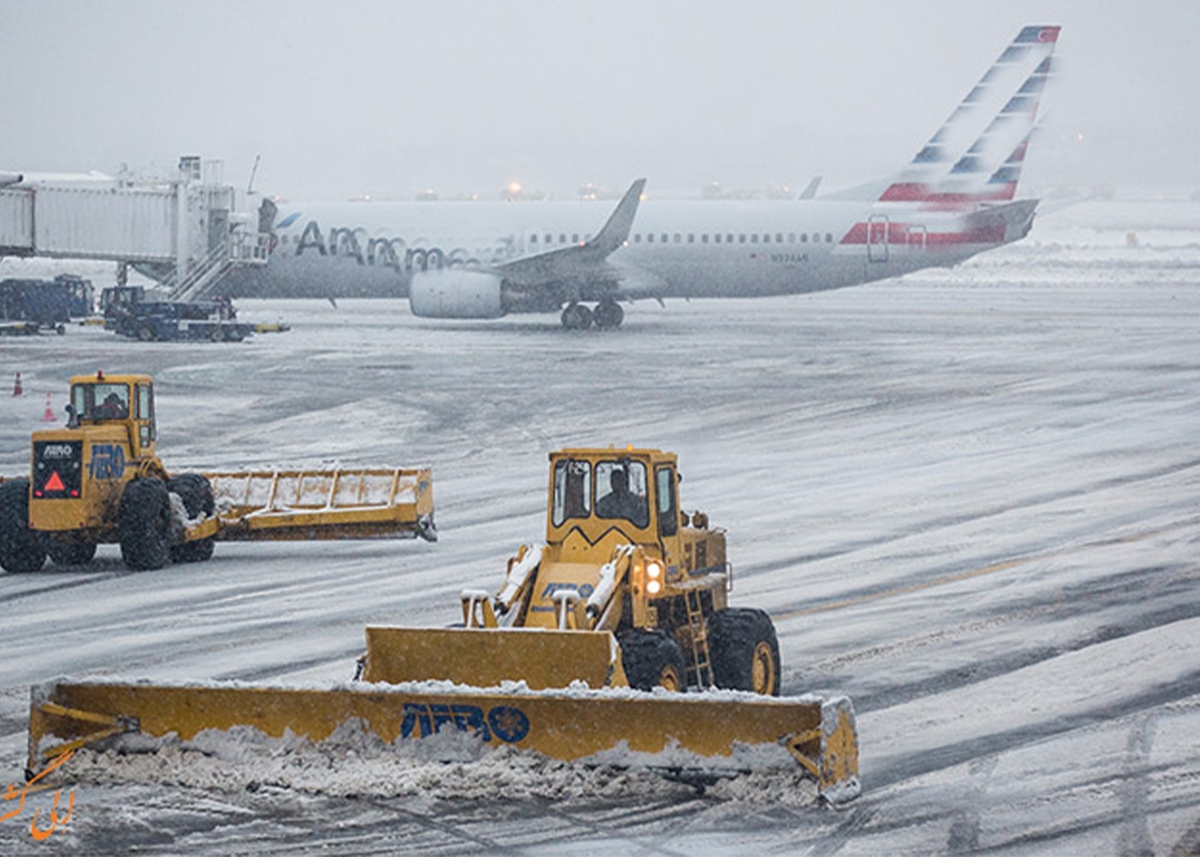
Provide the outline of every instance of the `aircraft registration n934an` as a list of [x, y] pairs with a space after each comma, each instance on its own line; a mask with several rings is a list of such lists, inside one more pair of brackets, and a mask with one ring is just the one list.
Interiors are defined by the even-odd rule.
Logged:
[[785, 201], [642, 201], [645, 179], [635, 180], [613, 211], [576, 201], [523, 203], [453, 202], [344, 203], [284, 207], [274, 213], [275, 246], [268, 266], [234, 285], [236, 295], [318, 297], [385, 296], [408, 297], [413, 314], [425, 318], [490, 319], [513, 313], [559, 313], [567, 328], [616, 328], [623, 320], [622, 303], [638, 299], [746, 297], [805, 293], [861, 284], [933, 266], [951, 266], [978, 253], [1023, 238], [1031, 229], [1037, 199], [1017, 199], [1017, 187], [1060, 30], [1058, 26], [1025, 26], [906, 168], [889, 178], [833, 194]]

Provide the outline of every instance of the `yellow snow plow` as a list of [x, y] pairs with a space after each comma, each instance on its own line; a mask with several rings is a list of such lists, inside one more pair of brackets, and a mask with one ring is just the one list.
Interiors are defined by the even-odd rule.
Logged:
[[92, 561], [99, 543], [119, 543], [124, 563], [132, 570], [158, 569], [170, 562], [201, 562], [212, 557], [214, 540], [298, 540], [413, 537], [435, 540], [431, 475], [429, 468], [403, 468], [237, 473], [169, 473], [158, 455], [153, 379], [146, 375], [110, 375], [100, 372], [71, 378], [68, 426], [32, 433], [30, 476], [0, 480], [0, 567], [13, 574], [41, 570], [48, 555], [56, 565], [81, 565]]
[[700, 778], [760, 770], [805, 771], [829, 802], [849, 800], [859, 793], [856, 725], [853, 707], [846, 697], [780, 697], [781, 667], [775, 628], [766, 612], [727, 605], [732, 571], [726, 560], [724, 531], [709, 527], [707, 515], [680, 511], [676, 457], [657, 450], [569, 449], [552, 454], [545, 544], [524, 546], [510, 561], [499, 594], [469, 590], [461, 593], [462, 627], [438, 628], [369, 627], [355, 684], [327, 689], [57, 682], [33, 688], [28, 769], [35, 773], [61, 753], [99, 741], [118, 741], [129, 732], [188, 741], [203, 730], [250, 726], [277, 737], [289, 732], [320, 742], [352, 723], [398, 746], [411, 739], [435, 739], [422, 746], [437, 748], [442, 733], [469, 733], [487, 746], [509, 745], [569, 762], [662, 769], [675, 775]]

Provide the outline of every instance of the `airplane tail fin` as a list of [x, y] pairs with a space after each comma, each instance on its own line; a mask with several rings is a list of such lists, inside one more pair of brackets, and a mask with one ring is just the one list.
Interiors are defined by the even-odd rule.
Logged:
[[1041, 98], [1052, 71], [1051, 59], [1061, 27], [1033, 25], [1024, 27], [943, 124], [900, 174], [881, 183], [873, 183], [834, 196], [842, 198], [874, 199], [883, 202], [914, 202], [933, 207], [964, 208], [987, 202], [1005, 202], [1014, 199], [1029, 142], [1036, 126]]

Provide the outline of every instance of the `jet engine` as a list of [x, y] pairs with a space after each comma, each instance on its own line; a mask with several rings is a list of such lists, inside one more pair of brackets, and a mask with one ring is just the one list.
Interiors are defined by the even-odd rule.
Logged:
[[420, 271], [413, 274], [410, 286], [410, 308], [414, 315], [426, 318], [490, 319], [502, 317], [506, 313], [501, 299], [502, 279], [493, 273], [461, 268], [451, 268], [428, 271]]

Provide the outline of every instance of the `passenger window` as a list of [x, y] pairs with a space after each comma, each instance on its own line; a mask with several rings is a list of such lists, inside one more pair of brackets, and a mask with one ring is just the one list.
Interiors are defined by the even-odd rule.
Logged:
[[674, 243], [681, 243], [681, 236], [678, 232], [674, 236]]
[[559, 235], [559, 243], [565, 244], [566, 242], [566, 234], [564, 233]]
[[708, 243], [709, 239], [709, 237], [707, 233], [705, 233], [701, 235], [701, 243]]
[[739, 243], [746, 243], [747, 238], [745, 234], [740, 234], [739, 237]]
[[751, 238], [751, 243], [758, 243], [758, 236], [757, 234], [753, 234], [749, 237]]
[[776, 234], [775, 239], [776, 243], [783, 243], [783, 238], [782, 234]]
[[579, 235], [577, 234], [573, 234], [572, 237], [572, 242], [575, 243], [579, 243]]
[[535, 244], [538, 242], [538, 236], [535, 234], [530, 236], [530, 243]]
[[661, 235], [661, 242], [664, 243], [668, 243], [668, 235], [665, 233]]
[[636, 243], [640, 243], [642, 239], [642, 237], [640, 233], [634, 235], [634, 242]]
[[789, 233], [787, 237], [788, 243], [795, 243], [796, 239], [795, 233]]
[[825, 239], [827, 243], [833, 243], [833, 237], [831, 233], [826, 233]]
[[689, 232], [687, 242], [690, 244], [695, 242], [695, 235]]
[[715, 243], [721, 243], [722, 239], [722, 238], [721, 234], [717, 233], [719, 234], [715, 234], [714, 239]]
[[647, 242], [649, 243], [653, 243], [654, 241], [654, 234], [652, 233], [648, 233], [647, 236]]
[[806, 233], [801, 233], [800, 240], [801, 238], [801, 243], [807, 243], [808, 241], [808, 234]]
[[733, 234], [727, 234], [726, 237], [726, 243], [734, 243], [734, 238]]

